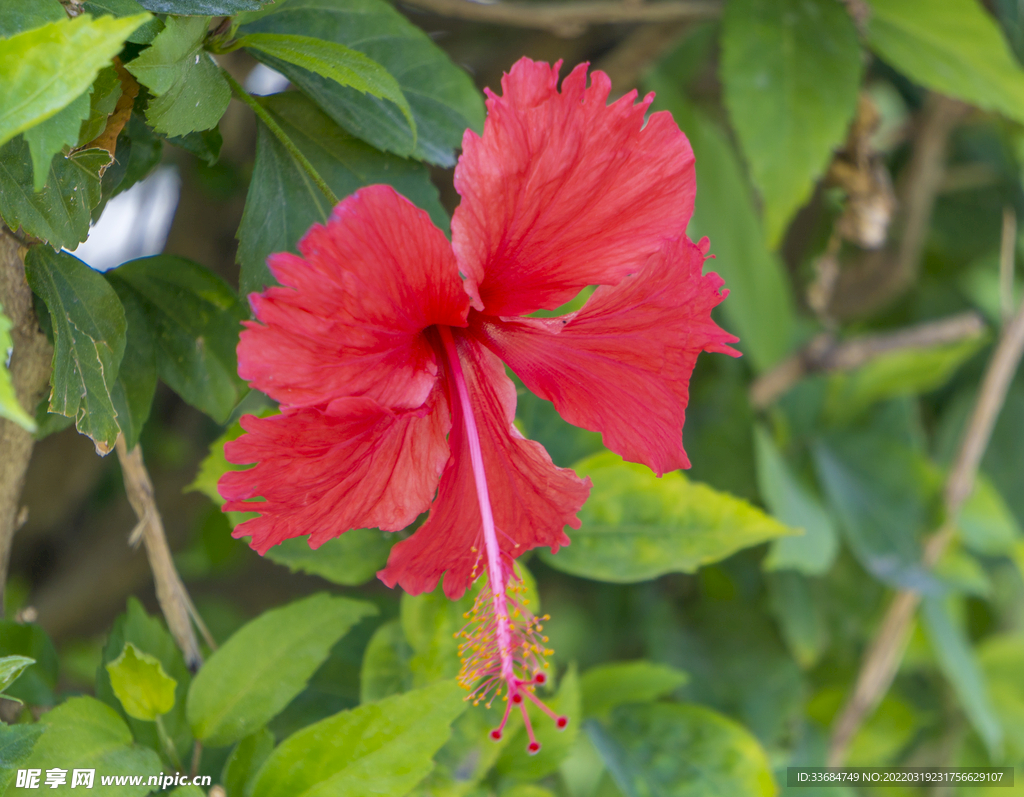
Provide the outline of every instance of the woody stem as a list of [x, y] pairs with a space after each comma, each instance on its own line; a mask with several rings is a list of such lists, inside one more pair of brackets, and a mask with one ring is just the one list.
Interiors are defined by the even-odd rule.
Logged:
[[496, 533], [481, 449], [480, 439], [456, 345], [449, 326], [439, 326], [438, 330], [444, 346], [462, 414], [468, 445], [482, 524], [487, 561], [488, 577], [493, 601], [502, 676], [511, 689], [514, 678], [510, 624], [505, 595], [505, 584], [500, 551]]

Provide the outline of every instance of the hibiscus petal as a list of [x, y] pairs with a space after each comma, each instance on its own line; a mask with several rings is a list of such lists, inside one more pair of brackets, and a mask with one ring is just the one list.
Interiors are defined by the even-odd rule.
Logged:
[[252, 536], [250, 545], [261, 554], [287, 538], [309, 535], [309, 544], [314, 548], [352, 528], [377, 527], [391, 531], [405, 528], [429, 505], [450, 452], [445, 438], [452, 422], [441, 390], [435, 390], [426, 404], [418, 410], [396, 413], [367, 398], [342, 398], [331, 403], [325, 411], [306, 407], [263, 419], [248, 414], [241, 419], [247, 434], [225, 445], [227, 461], [239, 464], [259, 462], [253, 469], [225, 473], [217, 487], [227, 502], [224, 511], [259, 511], [261, 515], [236, 527], [234, 537]]
[[667, 112], [655, 113], [643, 121], [654, 94], [635, 104], [635, 91], [606, 106], [611, 81], [603, 72], [594, 71], [587, 89], [586, 63], [576, 67], [557, 90], [559, 63], [552, 67], [523, 58], [502, 79], [503, 96], [488, 92], [488, 115], [482, 137], [467, 130], [454, 182], [462, 198], [452, 221], [453, 247], [476, 308], [495, 315], [517, 315], [562, 305], [588, 284], [614, 284], [637, 269], [667, 240], [683, 234], [692, 213], [695, 193], [694, 158], [689, 142]]
[[[580, 527], [575, 514], [589, 495], [590, 479], [580, 480], [573, 471], [556, 467], [541, 444], [523, 438], [512, 424], [516, 405], [515, 388], [499, 359], [485, 349], [456, 335], [461, 361], [480, 436], [492, 508], [502, 551], [510, 560], [537, 546], [550, 546], [553, 552], [570, 541], [563, 531], [564, 526]], [[444, 593], [451, 599], [460, 598], [484, 566], [483, 532], [461, 406], [455, 402], [449, 444], [453, 453], [445, 470], [428, 520], [412, 537], [393, 547], [386, 568], [377, 575], [391, 588], [398, 584], [410, 595], [432, 590], [444, 572]]]
[[437, 380], [436, 356], [421, 331], [433, 324], [464, 325], [469, 305], [447, 238], [430, 221], [428, 216], [386, 185], [366, 187], [338, 204], [326, 226], [314, 225], [298, 245], [303, 257], [279, 253], [268, 260], [272, 271], [282, 285], [249, 297], [260, 323], [248, 322], [239, 343], [239, 374], [252, 385], [288, 406], [322, 405], [337, 397], [366, 396], [394, 409], [422, 406]]
[[472, 313], [471, 332], [503, 359], [536, 395], [551, 401], [565, 420], [583, 428], [602, 432], [606, 446], [631, 461], [641, 462], [659, 474], [690, 465], [681, 441], [690, 375], [701, 350], [740, 355], [727, 344], [738, 340], [711, 321], [711, 309], [725, 298], [720, 277], [714, 273], [702, 274], [708, 239], [697, 246], [684, 236], [654, 255], [640, 272], [614, 287], [600, 287], [577, 314], [555, 319], [499, 319]]

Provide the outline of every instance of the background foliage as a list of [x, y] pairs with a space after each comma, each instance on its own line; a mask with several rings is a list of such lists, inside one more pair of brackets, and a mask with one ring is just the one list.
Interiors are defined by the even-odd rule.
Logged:
[[[0, 643], [0, 794], [23, 794], [12, 782], [16, 769], [89, 766], [109, 774], [202, 773], [231, 797], [322, 795], [593, 797], [656, 795], [771, 795], [785, 789], [786, 766], [824, 764], [836, 723], [895, 591], [923, 596], [894, 679], [843, 749], [849, 765], [1024, 766], [1024, 376], [1013, 377], [974, 486], [962, 507], [948, 500], [949, 475], [988, 360], [1021, 295], [1015, 219], [1024, 209], [1024, 5], [1014, 0], [729, 0], [709, 3], [466, 5], [416, 0], [408, 6], [373, 0], [14, 0], [0, 4], [0, 217], [19, 244], [39, 323], [53, 346], [52, 390], [34, 413], [17, 402], [15, 349], [0, 366], [0, 422], [36, 435], [23, 501], [30, 511], [15, 540]], [[463, 703], [453, 636], [471, 599], [399, 595], [375, 581], [395, 535], [357, 529], [315, 551], [294, 539], [259, 557], [229, 533], [244, 517], [219, 513], [215, 485], [240, 414], [273, 409], [237, 378], [234, 348], [248, 293], [271, 283], [265, 256], [288, 248], [341, 197], [366, 184], [389, 182], [445, 229], [456, 202], [450, 178], [464, 130], [483, 128], [483, 94], [520, 55], [606, 68], [618, 93], [652, 89], [693, 141], [699, 189], [690, 237], [707, 235], [730, 294], [718, 320], [741, 338], [742, 360], [704, 355], [695, 372], [684, 438], [694, 469], [659, 479], [603, 450], [599, 436], [564, 424], [550, 405], [520, 390], [518, 420], [524, 432], [595, 483], [571, 547], [522, 559], [522, 577], [548, 614], [556, 677], [549, 703], [572, 720], [564, 733], [537, 717], [542, 753], [528, 758], [521, 721], [497, 744], [485, 738], [498, 713]], [[164, 252], [99, 272], [72, 254], [109, 202], [164, 164], [181, 175], [181, 196]], [[163, 624], [146, 557], [124, 543], [135, 522], [112, 450], [121, 436], [120, 468], [132, 483], [127, 453], [141, 442], [176, 565], [209, 632], [198, 656]], [[253, 97], [240, 84], [259, 62], [287, 77], [289, 91]], [[922, 554], [938, 528], [951, 532], [936, 563]], [[0, 313], [0, 349], [11, 352], [13, 320]], [[147, 786], [107, 786], [102, 794], [145, 795]], [[658, 5], [669, 21], [644, 22]]]

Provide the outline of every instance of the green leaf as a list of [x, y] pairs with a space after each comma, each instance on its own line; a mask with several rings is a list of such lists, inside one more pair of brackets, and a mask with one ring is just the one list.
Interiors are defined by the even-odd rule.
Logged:
[[66, 19], [67, 15], [59, 0], [17, 0], [0, 5], [0, 38], [8, 38], [18, 33], [45, 25], [47, 23]]
[[383, 624], [375, 631], [368, 644], [364, 653], [360, 675], [360, 703], [371, 703], [394, 694], [405, 692], [413, 687], [413, 674], [410, 664], [414, 651], [406, 640], [400, 621], [396, 619]]
[[581, 528], [572, 533], [572, 544], [555, 555], [543, 549], [539, 556], [552, 567], [584, 578], [621, 583], [645, 581], [670, 572], [695, 572], [700, 566], [723, 559], [741, 549], [795, 532], [739, 498], [690, 481], [678, 471], [659, 479], [643, 465], [625, 462], [609, 451], [584, 460], [573, 467], [582, 476], [590, 476], [594, 484], [590, 498], [580, 511]]
[[945, 384], [960, 367], [988, 341], [989, 335], [982, 329], [977, 334], [954, 343], [926, 348], [915, 348], [898, 350], [873, 358], [865, 365], [853, 371], [834, 374], [829, 379], [825, 410], [826, 418], [835, 423], [844, 423], [854, 418], [878, 402], [896, 397], [917, 395], [929, 392]]
[[190, 17], [174, 16], [167, 18], [165, 28], [139, 56], [126, 64], [126, 69], [155, 94], [146, 111], [146, 118], [157, 132], [172, 136], [181, 136], [194, 131], [206, 130], [216, 126], [230, 102], [230, 88], [217, 65], [202, 47], [210, 22], [209, 17]]
[[30, 248], [25, 261], [27, 279], [34, 292], [45, 302], [52, 321], [55, 339], [49, 411], [74, 418], [79, 432], [93, 438], [98, 453], [104, 455], [112, 449], [119, 433], [112, 395], [119, 365], [125, 349], [125, 314], [116, 294], [103, 277], [73, 256], [41, 245]]
[[180, 786], [169, 793], [169, 797], [207, 797], [207, 793], [198, 786], [192, 785], [185, 786]]
[[767, 756], [755, 738], [739, 724], [706, 707], [694, 705], [654, 704], [622, 707], [613, 711], [612, 720], [606, 727], [594, 720], [587, 721], [586, 730], [623, 795], [731, 795], [750, 797], [774, 797], [777, 790]]
[[77, 145], [82, 122], [90, 114], [90, 95], [88, 91], [80, 95], [64, 108], [45, 121], [25, 131], [23, 136], [29, 148], [32, 161], [33, 181], [33, 188], [37, 192], [43, 189], [50, 174], [50, 169], [53, 157], [65, 147], [71, 147]]
[[[95, 16], [108, 15], [120, 18], [144, 13], [145, 9], [135, 0], [86, 0], [82, 10]], [[128, 38], [128, 42], [140, 44], [149, 44], [164, 27], [163, 21], [157, 17], [153, 17], [134, 31]]]
[[52, 705], [54, 701], [53, 691], [57, 685], [58, 667], [57, 654], [51, 641], [43, 629], [35, 624], [21, 624], [8, 620], [0, 620], [0, 656], [22, 656], [32, 659], [35, 663], [27, 667], [15, 681], [7, 685], [5, 697], [13, 697], [29, 705], [42, 706]]
[[770, 574], [767, 580], [771, 608], [787, 646], [800, 668], [808, 669], [815, 665], [825, 651], [829, 641], [820, 602], [816, 600], [811, 588], [811, 580], [797, 570], [780, 570]]
[[403, 797], [432, 769], [432, 756], [448, 739], [452, 722], [465, 710], [464, 691], [453, 681], [445, 681], [427, 687], [339, 713], [298, 731], [279, 745], [260, 769], [251, 797], [363, 797], [369, 793], [377, 797]]
[[258, 771], [273, 750], [275, 741], [272, 733], [265, 727], [238, 741], [225, 764], [221, 779], [227, 793], [227, 797], [245, 797]]
[[362, 93], [390, 101], [398, 106], [409, 125], [415, 142], [416, 128], [411, 109], [395, 78], [377, 62], [358, 51], [338, 43], [308, 36], [273, 33], [250, 33], [239, 38], [234, 45], [256, 51], [304, 69], [331, 80], [342, 86], [348, 86]]
[[73, 697], [42, 716], [39, 721], [45, 728], [24, 768], [35, 768], [45, 770], [58, 767], [71, 773], [76, 768], [96, 769], [95, 782], [98, 786], [103, 775], [141, 776], [141, 785], [103, 786], [103, 794], [115, 797], [142, 797], [150, 792], [151, 788], [145, 784], [148, 777], [162, 771], [163, 765], [157, 753], [151, 749], [133, 745], [130, 729], [112, 708], [91, 697]]
[[399, 540], [393, 534], [372, 529], [351, 529], [335, 539], [329, 540], [315, 550], [310, 547], [306, 538], [291, 538], [267, 551], [265, 558], [286, 566], [293, 572], [301, 571], [319, 576], [333, 583], [348, 586], [358, 586], [371, 580], [385, 565], [392, 545]]
[[116, 292], [124, 310], [126, 321], [126, 345], [111, 397], [117, 414], [118, 424], [124, 436], [126, 445], [130, 451], [137, 443], [140, 433], [149, 415], [155, 393], [158, 374], [154, 333], [142, 302], [132, 288], [119, 279], [109, 279], [111, 285]]
[[139, 0], [140, 4], [154, 13], [159, 13], [179, 15], [206, 15], [210, 16], [231, 15], [244, 11], [254, 11], [274, 0]]
[[43, 733], [44, 727], [38, 723], [10, 725], [0, 722], [0, 794], [5, 794], [10, 782], [14, 780], [18, 768], [24, 768], [23, 764], [28, 758], [38, 738]]
[[1024, 635], [1018, 633], [989, 636], [977, 647], [977, 663], [981, 669], [990, 699], [1005, 734], [1007, 759], [1020, 761], [1024, 756], [1024, 684], [1020, 676], [1024, 669]]
[[832, 0], [734, 0], [725, 6], [721, 43], [722, 47], [721, 73], [725, 102], [755, 183], [763, 199], [765, 234], [769, 247], [776, 248], [793, 214], [808, 200], [815, 183], [828, 166], [833, 150], [843, 141], [857, 105], [862, 62], [856, 27], [845, 8]]
[[264, 613], [244, 626], [213, 654], [194, 678], [187, 700], [187, 716], [196, 738], [211, 746], [228, 745], [254, 732], [279, 713], [305, 686], [307, 681], [326, 658], [332, 647], [359, 619], [376, 614], [376, 608], [370, 603], [334, 597], [322, 593]]
[[166, 674], [159, 660], [155, 657], [141, 651], [129, 642], [125, 646], [120, 656], [106, 665], [113, 690], [129, 716], [146, 721], [154, 721], [158, 716], [168, 713], [174, 707], [176, 681]]
[[482, 131], [485, 110], [480, 93], [469, 78], [428, 36], [383, 0], [291, 0], [271, 6], [258, 16], [242, 16], [241, 34], [272, 33], [312, 36], [358, 50], [377, 63], [395, 78], [411, 108], [416, 133], [394, 104], [361, 93], [302, 68], [268, 56], [258, 56], [269, 65], [285, 74], [342, 127], [377, 148], [447, 166], [454, 165], [454, 150], [460, 147], [465, 128]]
[[159, 255], [128, 262], [107, 273], [107, 277], [120, 293], [132, 293], [148, 325], [155, 344], [156, 367], [160, 377], [186, 401], [221, 423], [225, 422], [246, 391], [245, 383], [238, 377], [235, 351], [245, 311], [235, 294], [226, 283], [207, 269], [189, 260], [169, 255]]
[[[267, 128], [259, 123], [256, 156], [251, 183], [237, 237], [239, 241], [238, 261], [241, 265], [240, 292], [244, 295], [275, 283], [265, 264], [268, 254], [283, 251], [296, 251], [296, 244], [314, 222], [326, 222], [331, 210], [329, 203], [305, 172]], [[299, 92], [288, 92], [261, 99], [263, 105], [338, 197], [343, 197], [366, 185], [385, 183], [428, 212], [436, 225], [447, 231], [448, 220], [425, 166], [379, 152], [348, 134]]]
[[672, 666], [643, 660], [618, 662], [592, 667], [583, 674], [580, 685], [582, 696], [582, 713], [584, 717], [605, 716], [616, 706], [633, 703], [645, 703], [654, 701], [675, 691], [689, 680], [686, 673]]
[[730, 295], [722, 305], [726, 328], [740, 337], [739, 349], [751, 358], [753, 368], [760, 373], [778, 362], [790, 351], [795, 334], [795, 313], [791, 289], [781, 261], [767, 249], [761, 226], [753, 207], [750, 191], [735, 153], [723, 131], [712, 121], [694, 108], [679, 92], [672, 77], [656, 70], [646, 80], [647, 87], [657, 92], [656, 106], [670, 111], [690, 139], [696, 158], [696, 179], [700, 187], [688, 233], [694, 241], [708, 235], [715, 260], [709, 262], [707, 268], [721, 274]]
[[[252, 465], [237, 465], [227, 462], [224, 452], [225, 444], [240, 437], [244, 432], [239, 421], [230, 427], [210, 445], [209, 453], [201, 462], [195, 479], [184, 491], [198, 491], [205, 495], [220, 508], [224, 502], [217, 489], [217, 484], [221, 476], [229, 471], [248, 469]], [[232, 528], [245, 521], [258, 515], [255, 513], [229, 512], [227, 517]], [[261, 413], [261, 417], [265, 417], [271, 413]]]
[[22, 673], [28, 667], [35, 663], [35, 659], [29, 657], [17, 655], [0, 657], [0, 693], [3, 693]]
[[112, 65], [101, 70], [93, 84], [92, 91], [89, 100], [89, 110], [88, 115], [81, 127], [79, 138], [79, 144], [85, 144], [92, 140], [102, 133], [106, 126], [108, 116], [113, 112], [122, 93], [122, 87], [119, 75]]
[[0, 305], [0, 361], [0, 407], [0, 418], [6, 418], [16, 423], [27, 431], [35, 432], [37, 427], [35, 421], [24, 409], [19, 402], [15, 392], [8, 365], [13, 349], [13, 342], [10, 332], [12, 328], [12, 323], [8, 317], [4, 315], [2, 305]]
[[868, 43], [882, 58], [915, 81], [931, 89], [963, 100], [984, 109], [999, 112], [1016, 121], [1024, 121], [1024, 72], [1012, 54], [996, 22], [976, 0], [949, 0], [931, 4], [925, 14], [916, 0], [868, 0], [871, 7], [867, 32]]
[[0, 40], [0, 61], [9, 67], [0, 72], [0, 96], [5, 97], [0, 113], [0, 144], [5, 143], [19, 133], [51, 117], [88, 89], [98, 73], [121, 49], [126, 38], [151, 16], [146, 14], [119, 19], [104, 16], [94, 21], [87, 13], [71, 19], [63, 19]]
[[963, 506], [958, 518], [959, 538], [965, 546], [978, 553], [989, 556], [1004, 556], [1011, 555], [1016, 545], [1020, 543], [1022, 536], [1021, 527], [999, 492], [983, 472], [976, 475], [974, 490]]
[[801, 536], [786, 537], [772, 542], [769, 552], [763, 561], [763, 567], [767, 570], [793, 569], [808, 575], [822, 575], [830, 569], [838, 551], [838, 536], [831, 518], [819, 500], [792, 470], [766, 430], [760, 426], [755, 426], [754, 437], [757, 465], [758, 486], [765, 503], [775, 517], [788, 525], [804, 531]]
[[89, 149], [74, 153], [69, 158], [57, 157], [52, 160], [45, 187], [39, 192], [34, 191], [31, 155], [23, 137], [19, 137], [0, 148], [0, 216], [10, 229], [22, 228], [28, 234], [47, 242], [55, 249], [66, 248], [73, 249], [88, 236], [92, 209], [99, 203], [101, 196], [100, 169], [111, 163], [109, 153], [101, 149]]
[[223, 138], [217, 127], [210, 130], [189, 133], [183, 136], [176, 136], [164, 137], [167, 142], [192, 154], [210, 166], [214, 165], [218, 161], [223, 142]]
[[945, 599], [926, 597], [922, 603], [922, 614], [925, 627], [941, 669], [953, 687], [969, 720], [987, 747], [992, 760], [997, 760], [1001, 755], [1003, 743], [1003, 731], [986, 688], [982, 674], [965, 633], [953, 623]]

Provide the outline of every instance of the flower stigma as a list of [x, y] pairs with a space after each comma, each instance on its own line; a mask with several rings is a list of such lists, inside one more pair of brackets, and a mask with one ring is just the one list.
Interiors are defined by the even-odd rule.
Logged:
[[482, 524], [487, 580], [466, 617], [470, 622], [454, 636], [464, 640], [458, 645], [462, 669], [458, 680], [469, 692], [466, 699], [478, 705], [483, 701], [489, 708], [504, 685], [506, 706], [500, 725], [489, 733], [493, 740], [500, 741], [514, 705], [520, 710], [529, 739], [527, 753], [536, 754], [541, 746], [535, 736], [527, 711], [528, 702], [534, 703], [552, 719], [560, 730], [567, 726], [568, 719], [555, 713], [534, 694], [537, 685], [546, 684], [548, 663], [545, 658], [554, 652], [547, 648], [542, 624], [549, 616], [536, 617], [526, 607], [530, 600], [524, 596], [525, 586], [503, 562], [492, 512], [479, 435], [455, 342], [450, 327], [438, 326], [456, 392], [456, 399], [461, 406]]

